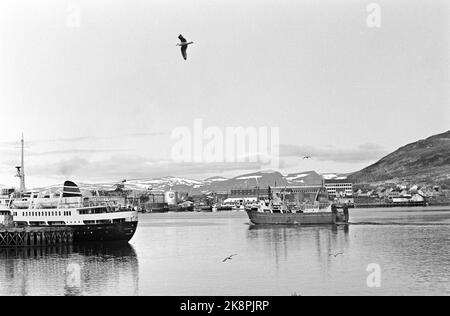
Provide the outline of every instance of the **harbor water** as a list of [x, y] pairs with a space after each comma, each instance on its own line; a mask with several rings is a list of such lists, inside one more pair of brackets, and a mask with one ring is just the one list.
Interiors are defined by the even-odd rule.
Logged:
[[[279, 226], [256, 227], [250, 225], [246, 213], [240, 212], [140, 214], [138, 228], [135, 235], [128, 245], [106, 244], [89, 244], [17, 249], [0, 249], [0, 295], [226, 295], [261, 295], [265, 296], [292, 295], [450, 295], [450, 207], [404, 208], [350, 210], [350, 226], [287, 227]], [[222, 261], [232, 254], [237, 254], [230, 260]]]

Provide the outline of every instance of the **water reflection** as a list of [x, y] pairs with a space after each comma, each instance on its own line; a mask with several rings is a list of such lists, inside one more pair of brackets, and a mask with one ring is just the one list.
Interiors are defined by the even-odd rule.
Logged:
[[313, 262], [321, 267], [322, 271], [328, 272], [329, 267], [332, 263], [336, 253], [345, 253], [349, 247], [350, 242], [349, 235], [350, 228], [346, 225], [340, 226], [335, 225], [325, 226], [288, 226], [270, 225], [258, 226], [250, 225], [247, 234], [247, 241], [250, 247], [260, 249], [263, 253], [266, 260], [273, 260], [277, 271], [280, 269], [280, 263], [297, 261], [299, 265], [308, 262]]
[[[247, 226], [248, 220], [245, 214], [166, 214], [156, 218], [147, 213], [140, 217], [140, 227], [132, 241], [132, 245], [89, 245], [26, 249], [0, 250], [0, 295], [225, 295], [290, 295], [294, 293], [305, 295], [408, 295], [450, 294], [449, 278], [450, 272], [449, 230], [450, 212], [424, 211], [410, 211], [403, 213], [396, 210], [352, 210], [350, 226]], [[378, 264], [381, 269], [381, 288], [372, 288], [367, 285], [368, 269], [369, 264]], [[239, 254], [223, 264], [222, 259], [233, 253]]]
[[111, 244], [95, 244], [73, 245], [32, 248], [0, 249], [0, 295], [66, 295], [70, 296], [89, 295], [139, 295], [139, 270], [137, 256], [132, 246], [128, 244]]

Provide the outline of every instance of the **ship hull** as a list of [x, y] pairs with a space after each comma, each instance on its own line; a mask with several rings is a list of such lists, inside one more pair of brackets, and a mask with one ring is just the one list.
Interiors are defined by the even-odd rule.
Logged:
[[212, 206], [196, 206], [198, 207], [194, 207], [194, 211], [199, 212], [211, 212], [213, 211]]
[[233, 208], [230, 206], [219, 206], [218, 208], [217, 206], [217, 210], [218, 212], [225, 211], [233, 211]]
[[256, 225], [328, 225], [348, 222], [343, 215], [338, 213], [334, 214], [331, 212], [298, 213], [270, 213], [260, 212], [252, 210], [246, 210], [248, 216], [251, 222]]
[[154, 209], [150, 209], [150, 210], [146, 212], [148, 213], [165, 213], [169, 212], [169, 209], [167, 208], [155, 208]]
[[128, 242], [133, 236], [136, 230], [138, 222], [134, 221], [132, 222], [125, 222], [109, 224], [80, 225], [69, 225], [73, 230], [73, 240], [75, 243], [80, 242], [94, 242], [105, 241], [124, 242]]
[[148, 203], [144, 204], [143, 209], [145, 213], [165, 213], [169, 211], [169, 206], [165, 203], [158, 203], [154, 202], [156, 203]]

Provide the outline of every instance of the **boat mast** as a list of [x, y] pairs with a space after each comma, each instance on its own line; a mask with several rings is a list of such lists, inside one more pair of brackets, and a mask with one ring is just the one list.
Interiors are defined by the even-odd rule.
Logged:
[[21, 163], [20, 167], [16, 167], [17, 171], [17, 177], [21, 178], [20, 179], [20, 192], [23, 193], [26, 191], [25, 182], [24, 162], [24, 137], [22, 132], [21, 147]]

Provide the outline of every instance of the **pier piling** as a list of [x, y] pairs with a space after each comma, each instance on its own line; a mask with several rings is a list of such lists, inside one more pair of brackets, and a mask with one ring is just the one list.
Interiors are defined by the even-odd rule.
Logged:
[[66, 244], [71, 244], [73, 241], [73, 232], [71, 228], [67, 227], [25, 227], [21, 228], [17, 227], [0, 227], [0, 247], [25, 247], [44, 246]]

